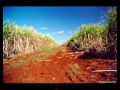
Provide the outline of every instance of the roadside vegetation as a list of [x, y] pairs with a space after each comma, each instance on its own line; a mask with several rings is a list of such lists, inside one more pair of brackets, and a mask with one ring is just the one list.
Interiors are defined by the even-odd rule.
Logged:
[[66, 42], [66, 46], [70, 47], [73, 51], [85, 51], [87, 53], [97, 54], [96, 53], [102, 54], [104, 53], [107, 54], [105, 53], [112, 55], [112, 57], [116, 58], [117, 52], [117, 8], [115, 7], [111, 7], [113, 8], [110, 8], [104, 16], [105, 20], [105, 24], [103, 25], [98, 24], [94, 24], [82, 25], [78, 31]]
[[[92, 24], [82, 25], [74, 35], [67, 41], [64, 44], [60, 45], [53, 40], [52, 37], [36, 32], [34, 28], [29, 26], [19, 26], [12, 22], [4, 22], [3, 25], [3, 82], [6, 83], [116, 83], [117, 81], [117, 8], [113, 7], [108, 10], [104, 16], [104, 20], [105, 20], [104, 24]], [[11, 60], [6, 60], [9, 59]], [[88, 60], [83, 60], [86, 59]]]
[[5, 58], [18, 54], [24, 54], [31, 53], [35, 51], [39, 52], [40, 50], [40, 52], [45, 51], [49, 51], [47, 52], [52, 53], [53, 49], [59, 45], [49, 36], [45, 35], [44, 35], [40, 33], [37, 33], [33, 27], [25, 26], [22, 27], [18, 26], [15, 24], [11, 22], [4, 22], [3, 25], [3, 58]]

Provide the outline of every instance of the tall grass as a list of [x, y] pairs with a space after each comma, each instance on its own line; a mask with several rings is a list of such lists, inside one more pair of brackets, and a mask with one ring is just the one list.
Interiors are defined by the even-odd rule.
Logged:
[[40, 50], [40, 48], [41, 50], [43, 46], [46, 47], [50, 46], [52, 47], [56, 47], [57, 45], [57, 43], [50, 37], [36, 32], [34, 28], [32, 27], [26, 26], [20, 27], [15, 24], [11, 22], [4, 22], [3, 25], [3, 53], [4, 57], [14, 54], [27, 53], [29, 53]]
[[89, 24], [91, 25], [87, 25], [81, 26], [79, 30], [78, 29], [78, 33], [77, 31], [68, 42], [68, 46], [70, 46], [70, 47], [75, 49], [78, 50], [88, 49], [92, 48], [96, 48], [96, 50], [101, 51], [104, 49], [104, 45], [102, 40], [105, 29], [105, 26], [100, 25], [96, 24]]
[[106, 45], [107, 51], [108, 52], [109, 52], [115, 55], [116, 57], [117, 55], [117, 7], [113, 7], [109, 9], [105, 16], [106, 20], [106, 28], [107, 26], [106, 30], [107, 29], [105, 33], [104, 31], [104, 38], [103, 38]]
[[104, 25], [92, 24], [86, 25], [82, 25], [78, 31], [67, 41], [66, 45], [72, 49], [73, 50], [80, 50], [78, 51], [82, 50], [87, 51], [85, 50], [91, 51], [91, 49], [94, 49], [94, 51], [99, 52], [110, 53], [115, 56], [117, 55], [117, 8], [115, 7], [110, 8], [106, 13], [105, 16], [105, 23]]

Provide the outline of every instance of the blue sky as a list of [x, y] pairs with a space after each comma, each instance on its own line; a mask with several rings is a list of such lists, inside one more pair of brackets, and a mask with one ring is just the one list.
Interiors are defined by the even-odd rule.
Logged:
[[17, 25], [21, 26], [25, 25], [34, 27], [36, 31], [44, 34], [51, 35], [55, 41], [61, 44], [68, 40], [78, 29], [82, 24], [98, 23], [101, 24], [103, 23], [102, 20], [103, 22], [102, 18], [101, 18], [106, 11], [109, 7], [105, 6], [100, 7], [96, 6], [61, 6], [5, 6], [7, 7], [3, 7], [3, 21], [7, 21], [7, 20], [15, 22]]

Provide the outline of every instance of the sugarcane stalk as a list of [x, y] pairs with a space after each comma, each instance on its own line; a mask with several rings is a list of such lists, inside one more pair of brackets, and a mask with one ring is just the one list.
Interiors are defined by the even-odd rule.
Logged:
[[91, 71], [94, 72], [117, 72], [117, 70], [94, 70], [96, 71]]

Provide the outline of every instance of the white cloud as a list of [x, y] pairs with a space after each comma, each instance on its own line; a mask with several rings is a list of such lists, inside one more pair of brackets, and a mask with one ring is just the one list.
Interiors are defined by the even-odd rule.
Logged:
[[101, 22], [105, 22], [105, 20], [101, 20]]
[[81, 27], [83, 27], [87, 24], [82, 24]]
[[39, 29], [45, 30], [49, 28], [46, 27], [42, 27]]
[[96, 24], [100, 24], [99, 25], [103, 23], [99, 22]]
[[61, 30], [62, 31], [58, 31], [57, 34], [61, 34], [65, 32]]
[[53, 32], [52, 34], [54, 35], [59, 34], [63, 34], [65, 32], [61, 30], [62, 31]]

